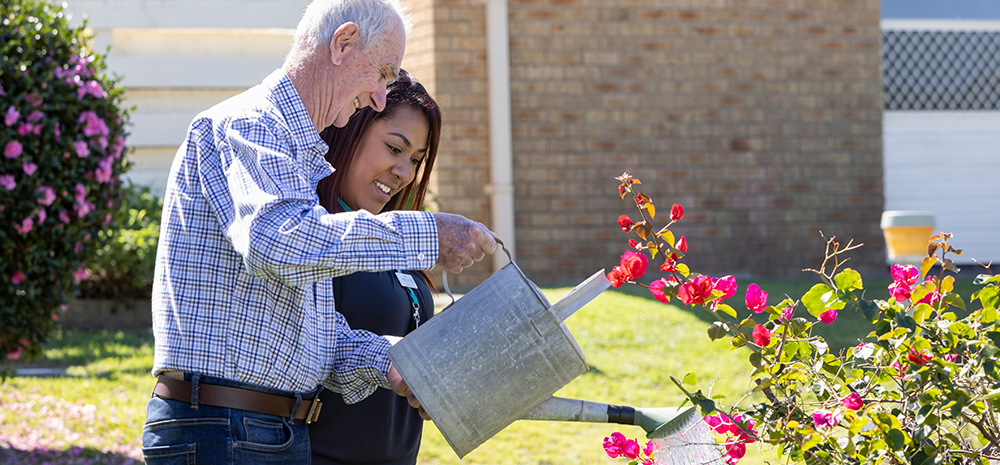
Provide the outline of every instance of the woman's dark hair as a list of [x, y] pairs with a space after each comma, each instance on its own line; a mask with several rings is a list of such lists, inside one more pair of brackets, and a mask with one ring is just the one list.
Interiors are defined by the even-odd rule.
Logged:
[[329, 146], [326, 159], [335, 169], [334, 174], [325, 178], [318, 183], [317, 192], [321, 205], [331, 212], [343, 212], [338, 201], [343, 183], [343, 176], [348, 173], [363, 134], [373, 121], [385, 118], [390, 118], [401, 108], [410, 107], [421, 111], [428, 121], [429, 130], [426, 155], [417, 166], [413, 181], [402, 191], [393, 196], [385, 206], [383, 211], [406, 209], [421, 210], [427, 190], [431, 172], [436, 158], [442, 122], [441, 112], [437, 104], [420, 83], [404, 70], [400, 70], [399, 77], [387, 86], [386, 104], [382, 112], [376, 112], [370, 107], [366, 107], [353, 116], [343, 128], [331, 126], [322, 131], [320, 135]]

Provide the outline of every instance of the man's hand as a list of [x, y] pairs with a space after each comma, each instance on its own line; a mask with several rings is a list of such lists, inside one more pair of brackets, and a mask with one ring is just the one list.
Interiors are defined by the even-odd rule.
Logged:
[[474, 263], [483, 259], [487, 254], [492, 255], [497, 251], [498, 247], [495, 236], [486, 226], [481, 223], [470, 220], [460, 215], [437, 212], [433, 214], [437, 224], [439, 240], [439, 254], [438, 265], [442, 266], [447, 272], [459, 273], [466, 268], [471, 267]]

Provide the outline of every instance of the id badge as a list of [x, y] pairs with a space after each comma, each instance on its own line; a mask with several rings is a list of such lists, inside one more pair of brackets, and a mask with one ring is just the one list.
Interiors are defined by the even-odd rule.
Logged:
[[417, 289], [417, 285], [415, 281], [411, 275], [401, 272], [396, 272], [395, 274], [398, 280], [403, 287], [413, 289]]

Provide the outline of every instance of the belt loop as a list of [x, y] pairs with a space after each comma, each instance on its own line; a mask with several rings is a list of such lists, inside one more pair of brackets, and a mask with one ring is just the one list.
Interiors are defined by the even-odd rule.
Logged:
[[295, 402], [290, 411], [288, 419], [290, 423], [294, 423], [296, 413], [298, 410], [302, 402], [302, 396], [299, 392], [295, 392]]
[[200, 374], [194, 373], [191, 377], [191, 398], [190, 402], [192, 410], [198, 410], [200, 406], [199, 403]]

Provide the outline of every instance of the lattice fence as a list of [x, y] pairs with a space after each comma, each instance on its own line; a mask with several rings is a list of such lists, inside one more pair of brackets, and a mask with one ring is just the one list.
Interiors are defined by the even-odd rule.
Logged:
[[882, 33], [882, 69], [884, 110], [1000, 110], [1000, 31], [959, 31], [937, 30], [916, 31], [906, 30], [887, 30]]

